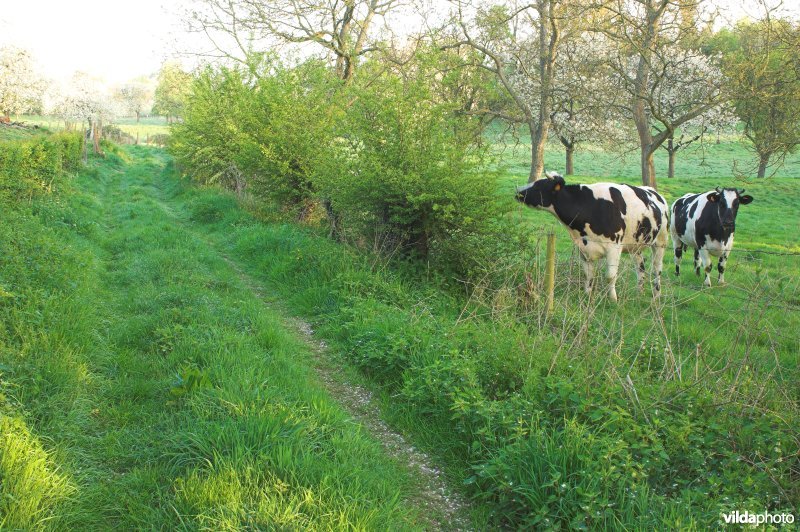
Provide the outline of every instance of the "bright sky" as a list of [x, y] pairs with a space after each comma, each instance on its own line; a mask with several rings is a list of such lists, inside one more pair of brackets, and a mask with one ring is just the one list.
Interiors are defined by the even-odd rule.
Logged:
[[178, 21], [162, 7], [170, 0], [0, 0], [0, 46], [11, 44], [27, 49], [32, 53], [41, 72], [50, 79], [65, 80], [78, 70], [100, 77], [111, 83], [118, 83], [143, 75], [154, 74], [173, 50], [167, 49], [172, 35], [178, 30]]
[[[162, 62], [175, 52], [175, 41], [182, 32], [181, 22], [175, 14], [177, 2], [168, 0], [0, 0], [0, 46], [11, 44], [31, 50], [42, 74], [59, 82], [68, 79], [76, 70], [82, 70], [113, 84], [123, 82], [139, 76], [153, 74], [158, 70]], [[748, 14], [758, 15], [754, 0], [710, 0], [723, 9], [723, 18], [733, 21]], [[784, 4], [794, 4], [797, 0], [786, 0]], [[445, 0], [430, 0], [437, 3]]]

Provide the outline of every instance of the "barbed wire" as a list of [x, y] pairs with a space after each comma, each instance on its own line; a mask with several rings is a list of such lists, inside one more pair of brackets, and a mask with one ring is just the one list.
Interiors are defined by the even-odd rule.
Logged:
[[[620, 243], [614, 242], [609, 239], [599, 239], [582, 236], [578, 239], [587, 242], [607, 245], [612, 244], [617, 244], [623, 246], [639, 246], [641, 252], [649, 248], [676, 249], [673, 244], [663, 244], [638, 242], [630, 243]], [[733, 247], [730, 251], [734, 251], [750, 253], [756, 253], [777, 256], [796, 256], [800, 257], [800, 251], [777, 251], [761, 249], [753, 249], [745, 247]], [[569, 239], [574, 245], [575, 242], [570, 235]], [[691, 246], [688, 246], [688, 249], [695, 249]]]

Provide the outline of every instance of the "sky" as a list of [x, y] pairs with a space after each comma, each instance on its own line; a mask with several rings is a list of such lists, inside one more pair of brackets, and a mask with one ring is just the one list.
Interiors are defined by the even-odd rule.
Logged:
[[121, 83], [132, 78], [157, 72], [161, 64], [174, 50], [170, 48], [171, 39], [179, 29], [177, 17], [168, 13], [164, 6], [169, 0], [0, 0], [0, 46], [11, 44], [29, 50], [32, 54], [41, 73], [51, 79], [62, 81], [70, 77], [76, 71], [83, 71], [104, 79], [107, 83]]
[[[174, 57], [179, 46], [186, 46], [187, 40], [173, 0], [0, 0], [0, 47], [9, 44], [28, 49], [35, 58], [39, 71], [47, 78], [60, 82], [67, 81], [75, 71], [83, 71], [100, 78], [111, 84], [118, 84], [139, 76], [155, 74], [165, 60]], [[753, 0], [711, 0], [722, 8], [722, 16], [729, 20], [735, 20], [749, 13], [756, 14]], [[798, 0], [786, 0], [785, 3], [793, 4]], [[445, 0], [430, 0], [437, 3]], [[194, 42], [199, 47], [203, 43]]]

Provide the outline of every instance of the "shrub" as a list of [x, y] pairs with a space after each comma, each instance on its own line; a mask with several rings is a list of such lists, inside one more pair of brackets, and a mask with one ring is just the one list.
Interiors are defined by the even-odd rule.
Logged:
[[468, 258], [455, 243], [482, 233], [488, 222], [503, 212], [495, 198], [496, 183], [494, 174], [479, 170], [483, 155], [477, 144], [477, 124], [472, 118], [457, 113], [452, 104], [435, 101], [424, 71], [409, 79], [386, 74], [367, 85], [349, 87], [347, 112], [337, 124], [338, 132], [325, 158], [320, 160], [315, 175], [314, 185], [320, 197], [329, 199], [340, 220], [342, 229], [350, 240], [368, 243], [379, 249], [390, 252], [400, 249], [432, 262], [439, 267], [462, 272], [467, 269]]
[[291, 69], [268, 61], [259, 68], [267, 72], [256, 80], [249, 74], [236, 69], [205, 69], [193, 81], [183, 122], [174, 126], [169, 148], [184, 169], [194, 179], [206, 184], [216, 184], [240, 192], [247, 186], [260, 198], [269, 199], [294, 212], [301, 210], [312, 194], [310, 177], [325, 136], [330, 115], [325, 109], [330, 103], [326, 95], [331, 83], [330, 76], [321, 64], [312, 61]]
[[37, 137], [22, 141], [11, 141], [0, 143], [0, 201], [8, 202], [13, 199], [29, 198], [51, 191], [54, 183], [65, 171], [73, 171], [80, 165], [83, 139], [78, 133], [60, 133], [55, 135]]

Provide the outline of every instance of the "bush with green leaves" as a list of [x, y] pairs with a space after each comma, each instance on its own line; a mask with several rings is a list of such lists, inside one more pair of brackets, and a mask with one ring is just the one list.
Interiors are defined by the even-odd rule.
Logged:
[[33, 197], [51, 191], [58, 178], [62, 176], [64, 172], [77, 170], [81, 162], [83, 140], [80, 134], [64, 132], [52, 135], [39, 135], [28, 140], [0, 142], [0, 201], [7, 201]]
[[468, 269], [474, 250], [463, 244], [475, 241], [476, 235], [484, 235], [490, 222], [499, 218], [504, 210], [496, 199], [496, 176], [482, 169], [483, 154], [477, 142], [480, 123], [457, 110], [456, 104], [436, 101], [429, 79], [433, 74], [421, 68], [413, 77], [371, 72], [366, 83], [356, 82], [347, 88], [348, 108], [337, 123], [337, 133], [327, 157], [320, 161], [315, 173], [315, 188], [320, 196], [329, 200], [340, 221], [341, 230], [349, 240], [363, 242], [375, 248], [390, 252], [407, 251], [440, 267], [462, 272]]
[[184, 171], [203, 184], [215, 183], [241, 193], [246, 186], [255, 195], [271, 201], [296, 213], [312, 197], [311, 174], [329, 133], [326, 125], [330, 119], [327, 94], [332, 79], [320, 63], [311, 61], [292, 69], [286, 68], [275, 62], [267, 62], [258, 69], [264, 72], [255, 78], [249, 71], [225, 68], [207, 68], [195, 77], [187, 101], [183, 122], [174, 126], [169, 146]]

